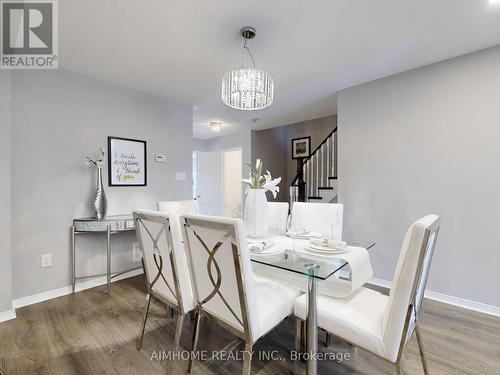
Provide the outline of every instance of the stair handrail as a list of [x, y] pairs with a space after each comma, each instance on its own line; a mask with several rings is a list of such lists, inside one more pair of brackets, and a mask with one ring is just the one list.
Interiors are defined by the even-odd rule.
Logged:
[[[308, 161], [312, 159], [321, 149], [324, 144], [329, 141], [329, 140], [338, 129], [338, 127], [335, 127], [314, 150], [308, 157], [301, 159], [297, 160], [297, 161], [302, 163], [297, 165], [297, 173], [296, 175], [290, 184], [290, 191], [294, 190], [298, 190], [298, 197], [301, 199], [305, 199], [306, 195], [305, 185], [306, 183], [304, 179], [303, 171], [304, 167]], [[336, 177], [335, 175], [331, 177]]]

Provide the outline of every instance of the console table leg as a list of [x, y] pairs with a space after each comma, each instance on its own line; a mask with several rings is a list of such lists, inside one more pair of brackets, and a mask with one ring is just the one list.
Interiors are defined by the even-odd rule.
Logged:
[[108, 294], [110, 293], [111, 281], [111, 227], [107, 225], [107, 288]]
[[72, 259], [72, 293], [75, 293], [76, 275], [76, 259], [75, 238], [75, 228], [74, 224], [71, 228], [71, 239]]

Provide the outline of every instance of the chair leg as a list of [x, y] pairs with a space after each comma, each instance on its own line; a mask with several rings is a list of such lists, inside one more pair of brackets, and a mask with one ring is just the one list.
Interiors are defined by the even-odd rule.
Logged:
[[183, 324], [185, 316], [186, 315], [179, 314], [177, 318], [176, 327], [175, 337], [174, 342], [174, 350], [177, 351], [178, 351], [179, 347]]
[[[183, 324], [185, 316], [179, 313], [177, 319], [176, 325], [176, 329], [174, 341], [174, 354], [177, 354], [178, 351], [180, 346], [180, 339], [181, 337]], [[175, 358], [172, 362], [171, 368], [169, 373], [174, 375], [177, 361]]]
[[169, 319], [173, 319], [175, 312], [175, 311], [172, 307], [168, 306], [166, 308], [166, 318]]
[[295, 349], [297, 356], [302, 350], [302, 346], [301, 344], [303, 339], [302, 336], [302, 326], [303, 324], [301, 319], [297, 317], [295, 319]]
[[401, 362], [399, 361], [395, 363], [396, 367], [396, 374], [399, 375], [403, 375], [403, 373], [401, 367]]
[[136, 346], [137, 350], [141, 350], [142, 346], [143, 338], [145, 330], [145, 327], [148, 315], [150, 304], [151, 299], [151, 295], [148, 293], [146, 296], [146, 300], [143, 313], [143, 317], [139, 335], [138, 337]]
[[188, 370], [187, 368], [188, 373], [191, 373], [194, 362], [195, 350], [196, 352], [198, 342], [199, 332], [200, 320], [201, 316], [199, 311], [196, 311], [196, 315], [195, 320], [193, 332], [191, 351], [191, 355], [190, 356], [188, 366]]
[[245, 346], [244, 357], [244, 361], [242, 375], [250, 375], [251, 373], [251, 362], [253, 345], [246, 342]]
[[417, 340], [419, 350], [422, 364], [424, 372], [425, 375], [429, 375], [429, 372], [427, 362], [425, 356], [423, 343], [419, 327], [420, 326], [416, 325], [415, 329]]

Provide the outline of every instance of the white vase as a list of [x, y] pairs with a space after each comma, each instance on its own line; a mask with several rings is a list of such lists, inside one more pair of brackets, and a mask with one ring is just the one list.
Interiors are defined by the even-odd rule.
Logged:
[[244, 209], [244, 221], [248, 235], [252, 237], [263, 237], [268, 230], [269, 222], [269, 210], [267, 200], [264, 189], [248, 189]]

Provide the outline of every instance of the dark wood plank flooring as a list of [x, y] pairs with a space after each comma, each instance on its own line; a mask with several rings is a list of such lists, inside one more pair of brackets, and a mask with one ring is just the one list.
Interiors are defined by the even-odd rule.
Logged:
[[[144, 282], [141, 276], [113, 283], [111, 296], [107, 295], [105, 287], [100, 287], [22, 308], [17, 310], [17, 319], [0, 324], [0, 375], [51, 374], [71, 375], [76, 374], [170, 374], [171, 361], [155, 359], [164, 351], [171, 349], [175, 327], [175, 319], [167, 319], [164, 306], [157, 302], [152, 302], [151, 309], [142, 351], [136, 351], [135, 341], [139, 328], [144, 300]], [[500, 319], [435, 302], [425, 300], [422, 322], [423, 338], [432, 375], [474, 375], [479, 374], [500, 375]], [[294, 349], [293, 319], [286, 321], [258, 342], [254, 348], [256, 352], [252, 366], [252, 374], [282, 374], [305, 373], [305, 366], [290, 360], [290, 350]], [[319, 374], [396, 374], [392, 365], [360, 349], [352, 347], [333, 339], [331, 345], [327, 348], [320, 344], [320, 351], [330, 353], [350, 353], [351, 359], [340, 363], [330, 360], [319, 361]], [[212, 322], [203, 321], [200, 337], [200, 349], [208, 351], [219, 350], [235, 339]], [[242, 364], [239, 360], [215, 361], [206, 363], [196, 362], [194, 374], [241, 374]], [[414, 337], [403, 357], [404, 374], [423, 374]], [[193, 323], [188, 319], [185, 324], [180, 346], [189, 351]], [[177, 361], [175, 373], [184, 374], [186, 361]], [[281, 359], [273, 360], [262, 358], [264, 353], [273, 351]]]

